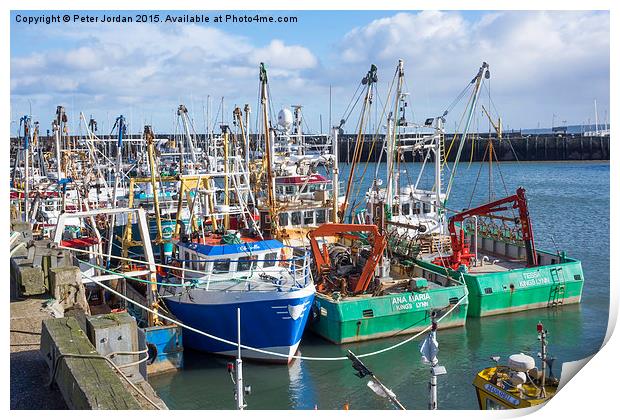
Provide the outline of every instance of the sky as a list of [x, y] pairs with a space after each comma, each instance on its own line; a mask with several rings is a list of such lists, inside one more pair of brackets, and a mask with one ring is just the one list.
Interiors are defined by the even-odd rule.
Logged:
[[[197, 13], [211, 17], [233, 13], [237, 15], [296, 16], [297, 23], [106, 23], [27, 24], [16, 21], [17, 16], [65, 15], [65, 12], [46, 11], [11, 12], [11, 131], [17, 132], [20, 115], [31, 114], [44, 132], [50, 127], [57, 105], [63, 105], [69, 116], [70, 130], [78, 132], [79, 111], [98, 120], [99, 132], [107, 135], [118, 114], [127, 117], [131, 132], [140, 132], [144, 124], [151, 124], [155, 132], [171, 133], [178, 129], [176, 111], [179, 104], [187, 105], [197, 131], [205, 131], [207, 109], [213, 122], [224, 96], [224, 121], [231, 122], [233, 108], [249, 103], [256, 117], [259, 90], [258, 65], [264, 61], [269, 75], [271, 100], [275, 110], [301, 103], [306, 127], [314, 133], [329, 126], [331, 89], [331, 121], [337, 124], [371, 63], [378, 67], [378, 103], [384, 100], [399, 58], [404, 60], [406, 85], [413, 118], [418, 122], [430, 116], [440, 115], [471, 80], [484, 60], [489, 63], [491, 74], [488, 92], [506, 130], [594, 122], [594, 99], [597, 103], [599, 121], [603, 121], [609, 110], [610, 90], [610, 12], [572, 11], [378, 11], [183, 12], [147, 11], [66, 12], [94, 16], [134, 16], [140, 13], [178, 16]], [[452, 128], [462, 112], [463, 103], [448, 116], [448, 128]], [[486, 132], [488, 124], [477, 117], [474, 127]], [[345, 132], [355, 131], [354, 122], [346, 122]]]

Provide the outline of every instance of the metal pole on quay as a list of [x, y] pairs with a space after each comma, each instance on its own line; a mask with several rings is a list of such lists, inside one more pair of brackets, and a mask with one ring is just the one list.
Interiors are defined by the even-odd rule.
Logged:
[[437, 325], [436, 320], [437, 313], [434, 310], [431, 314], [432, 325], [428, 335], [421, 346], [422, 359], [425, 364], [430, 364], [429, 395], [429, 410], [436, 410], [438, 405], [437, 398], [437, 376], [442, 375], [447, 373], [446, 368], [438, 364], [438, 360], [436, 356], [438, 351], [438, 344], [436, 338]]
[[[237, 333], [238, 337], [237, 344], [237, 357], [234, 364], [230, 361], [227, 365], [228, 371], [231, 375], [231, 378], [235, 386], [234, 390], [235, 402], [236, 400], [238, 410], [244, 410], [247, 405], [244, 401], [244, 395], [251, 393], [251, 386], [244, 387], [243, 382], [241, 351], [241, 327], [240, 308], [237, 308]], [[235, 376], [233, 379], [233, 369]]]

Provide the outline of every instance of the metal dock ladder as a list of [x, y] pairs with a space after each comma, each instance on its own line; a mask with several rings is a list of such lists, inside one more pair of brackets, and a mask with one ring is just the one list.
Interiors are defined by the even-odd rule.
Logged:
[[565, 295], [566, 285], [565, 278], [562, 267], [550, 269], [552, 283], [547, 307], [557, 306], [563, 304], [564, 299]]

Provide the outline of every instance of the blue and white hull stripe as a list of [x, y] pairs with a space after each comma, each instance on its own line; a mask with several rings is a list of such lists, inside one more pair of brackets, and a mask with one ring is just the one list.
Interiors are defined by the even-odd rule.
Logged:
[[[310, 284], [305, 288], [288, 292], [268, 291], [211, 291], [198, 288], [179, 296], [165, 298], [166, 304], [173, 314], [184, 324], [213, 335], [237, 343], [237, 308], [240, 308], [241, 322], [241, 343], [247, 346], [288, 355], [288, 358], [280, 357], [250, 350], [242, 349], [242, 357], [288, 363], [297, 350], [314, 300], [314, 285]], [[196, 350], [225, 355], [236, 355], [236, 347], [204, 336], [188, 330], [183, 330], [184, 345]]]

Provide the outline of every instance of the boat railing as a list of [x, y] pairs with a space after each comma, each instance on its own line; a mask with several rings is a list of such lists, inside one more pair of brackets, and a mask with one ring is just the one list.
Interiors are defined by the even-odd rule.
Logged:
[[[188, 279], [195, 280], [201, 280], [198, 282], [208, 288], [211, 284], [219, 281], [213, 278], [213, 274], [230, 274], [235, 275], [233, 279], [243, 282], [257, 282], [252, 280], [253, 274], [258, 273], [262, 275], [274, 277], [272, 276], [285, 269], [293, 281], [296, 288], [301, 288], [306, 287], [310, 281], [310, 264], [309, 253], [303, 249], [303, 255], [294, 256], [290, 258], [268, 259], [257, 259], [250, 255], [233, 259], [184, 259], [172, 258], [172, 262], [180, 265], [180, 274], [171, 273], [173, 277], [179, 278], [183, 284]], [[240, 262], [245, 263], [251, 262], [252, 264], [248, 270], [241, 270], [218, 273], [211, 270], [204, 269], [200, 270], [192, 269], [186, 266], [196, 264], [205, 266], [209, 263], [219, 263], [217, 262], [236, 264]], [[255, 265], [261, 263], [275, 263], [271, 266], [267, 267]]]

